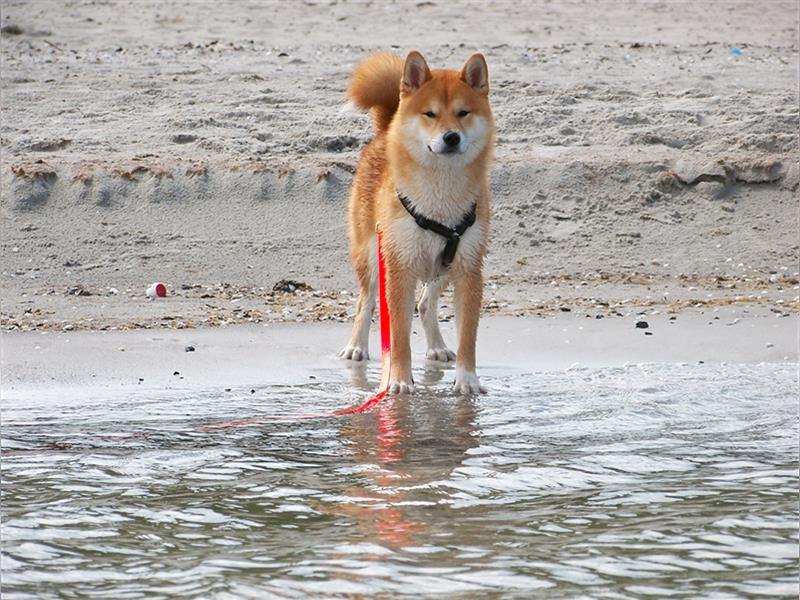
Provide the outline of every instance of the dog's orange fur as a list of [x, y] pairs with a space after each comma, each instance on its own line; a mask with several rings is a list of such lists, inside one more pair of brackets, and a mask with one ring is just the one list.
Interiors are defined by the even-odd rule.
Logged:
[[[450, 280], [454, 283], [456, 318], [459, 339], [456, 360], [456, 389], [464, 394], [483, 391], [475, 374], [475, 345], [482, 295], [482, 265], [487, 245], [490, 217], [488, 172], [494, 144], [494, 125], [488, 98], [488, 71], [482, 54], [473, 55], [460, 71], [430, 70], [419, 52], [411, 52], [405, 60], [390, 54], [375, 54], [358, 64], [347, 91], [350, 102], [372, 114], [375, 136], [362, 152], [349, 200], [349, 231], [351, 258], [361, 287], [352, 337], [342, 355], [357, 360], [367, 357], [367, 334], [374, 309], [376, 286], [376, 227], [381, 229], [387, 276], [387, 296], [391, 321], [391, 359], [390, 392], [399, 393], [414, 391], [411, 373], [410, 332], [416, 282], [428, 283], [419, 306], [428, 341], [428, 357], [438, 360], [452, 360], [452, 353], [445, 348], [436, 320], [438, 296]], [[465, 232], [452, 265], [444, 271], [438, 259], [446, 241], [439, 235], [419, 228], [398, 199], [398, 191], [410, 199], [417, 211], [450, 227], [457, 226], [474, 201], [476, 205], [476, 224]], [[444, 132], [460, 133], [459, 154], [441, 152]]]

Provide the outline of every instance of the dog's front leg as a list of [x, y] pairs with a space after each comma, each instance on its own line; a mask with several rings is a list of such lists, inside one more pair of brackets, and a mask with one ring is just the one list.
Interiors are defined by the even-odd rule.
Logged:
[[455, 298], [456, 321], [459, 341], [456, 357], [456, 374], [454, 388], [455, 392], [466, 395], [484, 393], [486, 389], [482, 386], [476, 373], [476, 360], [475, 356], [477, 332], [482, 300], [483, 278], [479, 268], [459, 275], [455, 280], [454, 290]]
[[389, 392], [393, 394], [405, 394], [414, 392], [414, 388], [411, 367], [411, 349], [410, 344], [411, 322], [413, 314], [415, 279], [408, 271], [407, 267], [389, 261], [386, 274], [387, 296], [388, 307], [390, 315], [390, 343], [391, 341]]

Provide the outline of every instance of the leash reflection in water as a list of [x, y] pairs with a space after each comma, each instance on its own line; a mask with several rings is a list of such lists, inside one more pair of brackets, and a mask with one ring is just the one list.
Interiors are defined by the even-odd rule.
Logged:
[[347, 487], [343, 493], [349, 500], [328, 509], [336, 513], [348, 515], [358, 523], [360, 539], [375, 539], [396, 550], [414, 544], [413, 535], [426, 531], [428, 524], [409, 515], [407, 506], [435, 505], [435, 500], [419, 501], [419, 492], [434, 482], [449, 478], [454, 469], [461, 465], [469, 449], [475, 447], [475, 408], [472, 400], [418, 395], [412, 399], [400, 397], [389, 397], [371, 412], [351, 419], [340, 426], [340, 434], [348, 445], [364, 483]]

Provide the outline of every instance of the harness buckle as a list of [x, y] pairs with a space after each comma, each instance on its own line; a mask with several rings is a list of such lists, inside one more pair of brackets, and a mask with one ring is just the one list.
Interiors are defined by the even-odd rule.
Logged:
[[447, 240], [441, 257], [442, 265], [445, 269], [451, 264], [455, 256], [460, 240], [462, 234], [475, 223], [476, 215], [476, 205], [474, 202], [469, 212], [464, 217], [459, 225], [455, 228], [451, 228], [417, 213], [407, 198], [398, 192], [397, 196], [402, 205], [419, 226], [423, 229], [431, 231], [441, 236]]

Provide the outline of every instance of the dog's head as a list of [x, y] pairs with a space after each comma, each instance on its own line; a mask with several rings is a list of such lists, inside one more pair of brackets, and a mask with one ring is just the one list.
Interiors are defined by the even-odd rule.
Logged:
[[406, 58], [400, 88], [400, 104], [398, 110], [398, 134], [408, 152], [421, 164], [450, 164], [462, 166], [470, 163], [490, 146], [494, 133], [494, 125], [488, 98], [489, 91], [488, 68], [483, 55], [478, 53], [471, 56], [460, 71], [444, 70], [430, 70], [423, 56], [418, 51], [411, 51]]

